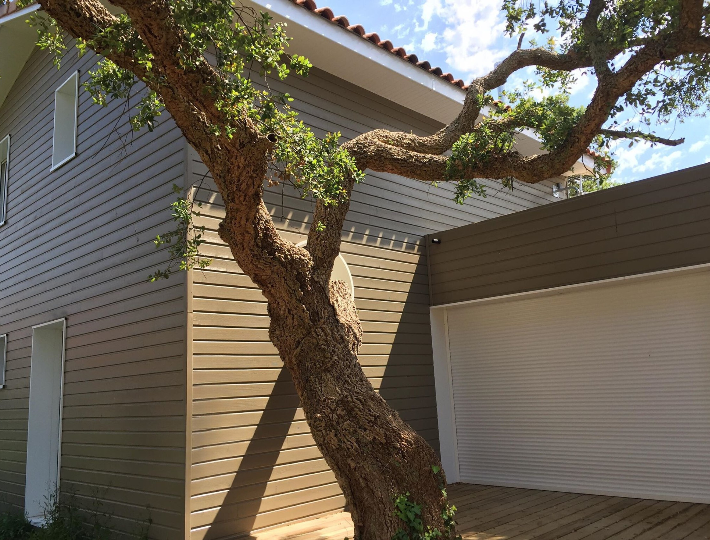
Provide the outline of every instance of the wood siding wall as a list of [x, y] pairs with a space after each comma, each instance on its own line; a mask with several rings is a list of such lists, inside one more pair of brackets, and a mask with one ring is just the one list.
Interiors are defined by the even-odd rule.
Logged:
[[[223, 212], [222, 202], [204, 166], [192, 150], [189, 168], [191, 183], [201, 186], [195, 197], [204, 203], [201, 223], [207, 227], [207, 252], [214, 260], [208, 271], [193, 271], [194, 370], [192, 437], [191, 523], [193, 540], [215, 539], [342, 509], [344, 500], [331, 471], [315, 447], [289, 377], [268, 337], [268, 319], [263, 296], [232, 260], [230, 252], [215, 233]], [[550, 185], [522, 186], [511, 193], [492, 183], [487, 199], [473, 199], [463, 207], [453, 203], [451, 186], [436, 187], [385, 174], [371, 174], [356, 188], [343, 233], [342, 252], [353, 274], [356, 300], [365, 332], [360, 359], [370, 380], [394, 408], [438, 450], [438, 434], [432, 361], [427, 268], [423, 234], [553, 202]], [[288, 88], [276, 81], [273, 86], [291, 93], [304, 121], [320, 133], [340, 130], [346, 140], [365, 130], [378, 127], [426, 133], [439, 129], [438, 124], [316, 69], [307, 79], [292, 78]], [[312, 203], [278, 187], [267, 190], [266, 201], [283, 236], [294, 241], [305, 239]]]
[[710, 165], [699, 166], [572, 199], [553, 206], [538, 208], [512, 215], [435, 234], [442, 244], [430, 244], [430, 262], [432, 305], [439, 305], [688, 266], [710, 262]]
[[51, 173], [54, 91], [73, 71], [80, 69], [82, 83], [96, 60], [90, 53], [78, 60], [75, 50], [69, 50], [58, 72], [47, 52], [35, 50], [0, 111], [0, 133], [11, 137], [7, 223], [0, 228], [0, 332], [8, 335], [7, 386], [0, 390], [0, 509], [24, 509], [24, 488], [31, 354], [32, 326], [65, 317], [67, 324], [61, 471], [61, 492], [74, 492], [80, 504], [90, 506], [97, 497], [104, 502], [103, 510], [113, 515], [112, 525], [124, 533], [137, 533], [148, 516], [153, 520], [150, 537], [173, 540], [184, 535], [186, 309], [184, 275], [151, 285], [146, 276], [165, 260], [165, 254], [156, 251], [152, 238], [171, 227], [169, 205], [174, 199], [172, 183], [185, 183], [185, 151], [183, 138], [168, 116], [163, 116], [154, 133], [131, 134], [125, 117], [117, 123], [125, 103], [113, 102], [106, 108], [98, 107], [81, 87], [79, 97], [77, 158]]

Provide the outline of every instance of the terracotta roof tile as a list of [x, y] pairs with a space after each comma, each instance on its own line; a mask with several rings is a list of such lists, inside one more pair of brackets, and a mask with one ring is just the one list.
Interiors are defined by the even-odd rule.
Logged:
[[351, 25], [346, 17], [342, 16], [335, 16], [332, 10], [328, 7], [318, 8], [316, 4], [313, 0], [289, 0], [292, 2], [312, 12], [317, 14], [335, 24], [373, 43], [383, 49], [424, 70], [449, 82], [463, 89], [468, 88], [462, 79], [457, 79], [449, 73], [444, 73], [442, 69], [438, 67], [432, 67], [430, 63], [425, 61], [420, 61], [415, 54], [408, 55], [404, 48], [394, 46], [390, 40], [383, 40], [375, 33], [366, 33], [365, 29], [360, 25]]

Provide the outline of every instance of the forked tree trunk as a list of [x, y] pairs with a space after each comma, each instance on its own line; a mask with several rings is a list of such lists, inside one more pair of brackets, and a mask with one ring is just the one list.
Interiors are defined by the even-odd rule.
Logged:
[[[395, 513], [395, 498], [408, 494], [408, 500], [421, 506], [421, 519], [425, 528], [439, 529], [446, 540], [446, 530], [442, 512], [446, 507], [444, 474], [436, 453], [424, 439], [408, 426], [374, 389], [362, 370], [357, 357], [362, 335], [361, 326], [353, 300], [344, 282], [330, 282], [331, 267], [316, 268], [308, 251], [283, 240], [276, 230], [261, 197], [261, 179], [265, 176], [266, 163], [255, 159], [240, 161], [250, 165], [249, 175], [258, 188], [250, 194], [224, 187], [221, 191], [226, 201], [226, 215], [219, 228], [220, 237], [228, 244], [236, 262], [259, 287], [267, 300], [270, 319], [269, 335], [292, 377], [315, 442], [334, 473], [344, 494], [352, 516], [357, 540], [390, 540], [399, 529], [408, 529]], [[325, 231], [333, 236], [330, 241], [339, 245], [340, 230], [339, 226]], [[229, 176], [222, 178], [216, 174], [217, 183], [228, 187]]]

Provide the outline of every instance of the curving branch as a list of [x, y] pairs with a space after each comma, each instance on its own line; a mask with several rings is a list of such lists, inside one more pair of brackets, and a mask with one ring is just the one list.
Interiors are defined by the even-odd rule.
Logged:
[[656, 143], [668, 146], [677, 146], [682, 144], [685, 142], [685, 138], [675, 139], [671, 139], [660, 137], [650, 133], [647, 133], [636, 130], [632, 131], [605, 129], [601, 129], [600, 134], [615, 140], [621, 139], [640, 140]]
[[[471, 178], [502, 178], [513, 176], [523, 182], [535, 183], [568, 171], [585, 151], [600, 132], [615, 103], [652, 69], [661, 62], [687, 54], [710, 52], [710, 39], [682, 28], [668, 34], [652, 37], [640, 44], [638, 49], [619, 71], [603, 70], [603, 84], [599, 84], [583, 115], [558, 148], [548, 153], [526, 157], [518, 155], [504, 156], [481, 163], [467, 171]], [[475, 132], [476, 126], [470, 127], [470, 112], [477, 109], [464, 109], [457, 119], [437, 134], [440, 145], [433, 147], [427, 146], [428, 138], [378, 131], [359, 136], [347, 144], [348, 149], [355, 155], [359, 165], [378, 171], [395, 173], [426, 181], [441, 181], [444, 177], [446, 158], [442, 156], [442, 147], [458, 139], [462, 134]], [[595, 71], [599, 71], [600, 62], [616, 55], [619, 51], [606, 49], [601, 45], [588, 54], [571, 51], [562, 55], [542, 49], [516, 50], [489, 74], [473, 81], [468, 91], [467, 100], [480, 102], [485, 92], [504, 83], [509, 75], [522, 68], [531, 65], [566, 71], [587, 67], [595, 67]], [[597, 39], [597, 19], [606, 6], [605, 0], [592, 0], [583, 25], [591, 40]], [[683, 11], [686, 17], [700, 17], [695, 13], [701, 0], [684, 0]], [[638, 132], [632, 136], [659, 143], [675, 145], [682, 143]], [[430, 150], [438, 155], [427, 156]]]

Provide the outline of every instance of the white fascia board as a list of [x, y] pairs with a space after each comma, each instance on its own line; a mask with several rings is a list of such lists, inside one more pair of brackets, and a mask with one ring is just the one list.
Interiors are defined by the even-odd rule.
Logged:
[[31, 13], [40, 9], [40, 4], [33, 4], [22, 9], [4, 17], [0, 18], [0, 27], [6, 23], [16, 19], [22, 18], [26, 16]]
[[40, 8], [39, 4], [34, 4], [0, 19], [0, 57], [0, 107], [3, 104], [9, 92], [30, 56], [35, 45], [37, 36], [36, 31], [24, 21], [27, 16]]
[[594, 159], [591, 155], [585, 154], [577, 161], [571, 171], [565, 173], [561, 176], [574, 176], [578, 175], [587, 176], [592, 176], [592, 172], [594, 168]]
[[287, 23], [286, 34], [292, 38], [288, 52], [306, 56], [314, 66], [387, 99], [443, 123], [451, 122], [460, 111], [466, 92], [453, 84], [414, 65], [288, 0], [249, 0], [244, 3], [260, 11], [269, 11], [276, 20]]

